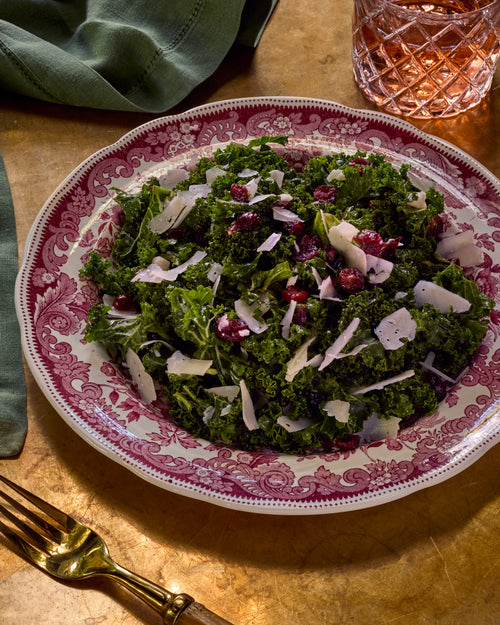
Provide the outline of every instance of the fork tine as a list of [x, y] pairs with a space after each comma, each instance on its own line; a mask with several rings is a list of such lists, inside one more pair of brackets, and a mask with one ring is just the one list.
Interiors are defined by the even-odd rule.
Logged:
[[[20, 502], [10, 496], [0, 488], [0, 497], [9, 503], [12, 507], [16, 509], [34, 524], [44, 531], [51, 537], [57, 540], [61, 540], [61, 530], [35, 512], [27, 508]], [[1, 508], [5, 515], [9, 517], [18, 526], [21, 521], [16, 517], [9, 515], [9, 511], [2, 505]]]
[[39, 549], [31, 544], [23, 538], [15, 531], [0, 520], [0, 532], [9, 540], [21, 551], [25, 553], [32, 562], [43, 568], [43, 564], [47, 556]]
[[[39, 532], [35, 530], [21, 519], [0, 503], [0, 513], [20, 530], [28, 540], [32, 545], [45, 551], [49, 552], [54, 543]], [[0, 495], [7, 500], [20, 512], [24, 514], [34, 522], [45, 530], [49, 532], [50, 525], [39, 519], [23, 506], [11, 498], [0, 490]], [[8, 529], [21, 539], [21, 534], [10, 528]], [[9, 527], [2, 523], [3, 528]]]
[[[0, 474], [0, 481], [4, 482], [9, 487], [41, 510], [53, 520], [60, 524], [66, 531], [70, 531], [76, 522], [73, 518], [57, 508], [18, 485], [12, 482], [7, 478]], [[4, 497], [9, 497], [0, 491], [0, 496], [2, 493]], [[38, 522], [34, 519], [31, 519], [35, 522]], [[38, 516], [37, 519], [41, 520]]]

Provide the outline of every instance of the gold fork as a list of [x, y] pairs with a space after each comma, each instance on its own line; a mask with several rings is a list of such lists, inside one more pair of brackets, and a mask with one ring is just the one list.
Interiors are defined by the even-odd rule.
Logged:
[[35, 507], [29, 508], [0, 488], [0, 496], [9, 506], [0, 504], [0, 512], [9, 524], [0, 521], [0, 530], [25, 556], [29, 561], [51, 575], [64, 580], [78, 580], [99, 575], [107, 576], [124, 586], [156, 612], [162, 616], [165, 625], [232, 625], [228, 622], [210, 611], [187, 594], [174, 594], [124, 568], [112, 560], [106, 545], [100, 536], [94, 531], [35, 495], [0, 475], [0, 481]]

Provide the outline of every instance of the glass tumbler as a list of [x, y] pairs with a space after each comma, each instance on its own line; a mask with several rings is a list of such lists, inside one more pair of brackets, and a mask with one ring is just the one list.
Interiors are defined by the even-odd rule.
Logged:
[[424, 119], [453, 116], [477, 105], [490, 89], [500, 52], [500, 0], [354, 0], [353, 23], [353, 68], [355, 80], [366, 97], [382, 109], [393, 114]]

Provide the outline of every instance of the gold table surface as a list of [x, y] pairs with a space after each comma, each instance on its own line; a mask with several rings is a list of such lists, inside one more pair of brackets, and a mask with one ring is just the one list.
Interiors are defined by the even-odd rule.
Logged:
[[[26, 370], [29, 428], [25, 447], [18, 457], [0, 460], [0, 471], [90, 524], [106, 539], [112, 556], [123, 565], [173, 591], [184, 591], [236, 625], [434, 625], [497, 625], [500, 621], [499, 448], [491, 449], [473, 465], [447, 481], [375, 508], [316, 516], [271, 516], [235, 511], [167, 492], [147, 483], [91, 447], [63, 422]], [[353, 83], [350, 61], [350, 2], [346, 0], [297, 2], [281, 0], [255, 52], [235, 48], [212, 78], [198, 88], [175, 110], [179, 111], [207, 102], [245, 96], [286, 95], [328, 99], [357, 108], [372, 108]], [[20, 254], [31, 223], [52, 191], [82, 160], [141, 123], [160, 116], [70, 108], [0, 93], [0, 146], [11, 185], [16, 214]], [[70, 585], [49, 578], [9, 550], [0, 538], [0, 624], [5, 625], [128, 625], [160, 622], [129, 595], [105, 579]], [[414, 122], [416, 126], [459, 146], [500, 177], [500, 75], [498, 71], [490, 95], [478, 109], [448, 121]]]

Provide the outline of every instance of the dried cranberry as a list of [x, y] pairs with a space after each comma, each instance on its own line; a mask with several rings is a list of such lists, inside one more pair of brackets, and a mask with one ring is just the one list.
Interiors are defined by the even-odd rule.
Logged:
[[228, 235], [231, 235], [236, 232], [245, 232], [250, 231], [254, 229], [260, 224], [261, 220], [260, 216], [258, 214], [251, 212], [247, 212], [239, 216], [236, 220], [228, 229]]
[[337, 196], [337, 190], [335, 187], [328, 185], [320, 185], [314, 190], [313, 195], [315, 201], [323, 203], [335, 203]]
[[347, 267], [340, 270], [337, 278], [336, 285], [349, 295], [357, 293], [364, 289], [365, 283], [363, 274], [356, 268]]
[[290, 205], [291, 202], [288, 200], [278, 200], [273, 204], [273, 208], [282, 209], [287, 209]]
[[298, 248], [294, 254], [294, 259], [299, 262], [304, 262], [311, 259], [317, 255], [318, 251], [321, 246], [321, 242], [320, 238], [316, 234], [311, 237], [308, 235], [304, 235], [298, 243]]
[[248, 188], [244, 185], [233, 183], [230, 188], [230, 195], [235, 201], [243, 203], [248, 202], [250, 196], [249, 193]]
[[428, 373], [424, 376], [424, 380], [430, 385], [436, 396], [437, 401], [440, 402], [444, 400], [447, 394], [447, 386], [445, 381], [437, 375], [433, 373]]
[[186, 235], [187, 229], [184, 227], [175, 227], [177, 228], [172, 228], [166, 232], [168, 237], [177, 240], [181, 240]]
[[374, 256], [382, 258], [386, 258], [393, 255], [401, 240], [402, 237], [392, 238], [385, 242], [379, 233], [371, 230], [363, 230], [360, 234], [356, 235], [353, 240], [357, 242], [365, 253]]
[[305, 305], [300, 305], [296, 307], [295, 312], [293, 318], [293, 323], [300, 326], [305, 326], [308, 318], [307, 309]]
[[334, 447], [341, 451], [351, 451], [355, 449], [359, 446], [360, 439], [359, 435], [353, 434], [347, 434], [342, 437], [333, 439], [333, 443]]
[[285, 300], [289, 302], [293, 300], [298, 302], [302, 303], [306, 300], [309, 294], [307, 291], [295, 285], [292, 285], [282, 290], [282, 295]]
[[249, 331], [245, 322], [239, 319], [231, 319], [228, 315], [224, 315], [216, 319], [215, 326], [215, 332], [218, 337], [222, 339], [234, 342], [241, 342], [249, 335]]
[[289, 233], [294, 235], [298, 235], [302, 234], [304, 230], [304, 226], [303, 222], [299, 221], [289, 221], [283, 223], [283, 230], [284, 230]]
[[353, 238], [354, 241], [358, 243], [363, 251], [368, 254], [379, 257], [381, 253], [381, 251], [384, 241], [380, 234], [374, 231], [365, 229], [360, 233]]
[[330, 263], [334, 262], [339, 256], [340, 256], [335, 248], [329, 243], [324, 246], [324, 248], [326, 256], [326, 260]]
[[403, 237], [392, 238], [387, 240], [383, 245], [381, 255], [382, 253], [382, 258], [388, 258], [393, 256], [401, 241]]
[[361, 157], [357, 157], [348, 162], [349, 167], [350, 166], [354, 166], [353, 167], [359, 166], [364, 167], [368, 166], [372, 166], [372, 164], [368, 159]]
[[120, 294], [114, 298], [112, 306], [115, 310], [122, 311], [127, 311], [134, 310], [135, 306], [133, 298], [129, 295], [124, 294]]
[[205, 242], [205, 238], [206, 234], [205, 229], [201, 226], [199, 226], [194, 233], [194, 240], [198, 245], [202, 246]]
[[440, 235], [445, 231], [446, 227], [446, 219], [441, 215], [437, 215], [430, 223], [428, 229], [430, 236], [436, 237]]

